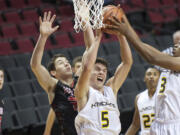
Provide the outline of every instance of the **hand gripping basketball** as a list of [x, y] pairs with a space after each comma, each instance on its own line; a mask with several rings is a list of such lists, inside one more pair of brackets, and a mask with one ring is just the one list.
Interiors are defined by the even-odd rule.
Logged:
[[[124, 13], [121, 7], [119, 6], [121, 5], [116, 6], [112, 5], [107, 5], [109, 6], [105, 6], [103, 9], [103, 18], [104, 16], [103, 21], [104, 24], [108, 24], [111, 25], [111, 23], [108, 19], [112, 18], [114, 16], [115, 17], [121, 22], [122, 17], [124, 14]], [[105, 28], [102, 28], [102, 31], [109, 34], [117, 35], [118, 34], [113, 31], [109, 30]]]

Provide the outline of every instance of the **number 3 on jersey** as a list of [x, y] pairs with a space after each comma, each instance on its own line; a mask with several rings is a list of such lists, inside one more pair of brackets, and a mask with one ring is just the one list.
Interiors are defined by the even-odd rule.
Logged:
[[159, 93], [159, 94], [163, 94], [164, 93], [167, 81], [165, 80], [167, 80], [166, 77], [162, 77], [161, 83], [161, 87]]
[[101, 127], [104, 128], [108, 128], [109, 126], [109, 120], [108, 115], [108, 111], [101, 111]]

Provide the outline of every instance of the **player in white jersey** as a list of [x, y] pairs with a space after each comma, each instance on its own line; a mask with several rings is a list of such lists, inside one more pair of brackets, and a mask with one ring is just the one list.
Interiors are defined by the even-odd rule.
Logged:
[[136, 96], [135, 103], [135, 110], [132, 123], [131, 124], [125, 135], [135, 135], [139, 129], [140, 127], [141, 129], [140, 135], [150, 135], [150, 127], [152, 122], [153, 122], [155, 114], [155, 108], [154, 110], [155, 104], [155, 95], [156, 89], [160, 75], [160, 73], [157, 69], [153, 68], [148, 68], [145, 73], [144, 80], [146, 84], [147, 89]]
[[100, 30], [97, 30], [96, 37], [94, 37], [92, 29], [90, 29], [89, 32], [93, 36], [84, 35], [85, 42], [87, 38], [93, 38], [93, 43], [90, 48], [86, 50], [83, 56], [82, 63], [82, 71], [77, 83], [75, 91], [75, 95], [77, 100], [78, 108], [78, 114], [75, 120], [75, 124], [77, 131], [78, 135], [119, 135], [121, 128], [119, 117], [119, 113], [116, 96], [119, 89], [125, 80], [127, 76], [132, 65], [132, 57], [130, 49], [126, 40], [124, 36], [117, 34], [120, 43], [121, 53], [120, 51], [122, 62], [117, 68], [114, 76], [107, 81], [106, 86], [103, 85], [106, 79], [107, 73], [107, 63], [104, 59], [100, 58], [96, 59], [99, 46], [102, 34]]
[[122, 20], [120, 23], [114, 16], [113, 18], [109, 20], [112, 24], [105, 27], [109, 29], [109, 30], [113, 30], [114, 32], [118, 32], [126, 36], [127, 39], [140, 54], [142, 56], [150, 63], [154, 65], [157, 65], [170, 70], [169, 72], [162, 72], [160, 77], [159, 82], [157, 89], [158, 92], [156, 97], [155, 110], [155, 119], [152, 125], [151, 126], [151, 132], [150, 130], [151, 135], [176, 135], [180, 134], [180, 101], [180, 75], [179, 77], [180, 69], [180, 41], [176, 44], [174, 44], [173, 51], [173, 56], [163, 53], [158, 50], [147, 44], [142, 42], [131, 26], [127, 19], [125, 15], [124, 15]]

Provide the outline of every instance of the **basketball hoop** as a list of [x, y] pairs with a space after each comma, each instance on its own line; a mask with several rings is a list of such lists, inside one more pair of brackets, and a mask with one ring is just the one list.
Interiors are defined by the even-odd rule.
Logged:
[[81, 30], [86, 30], [87, 25], [90, 25], [92, 29], [98, 29], [102, 27], [103, 25], [103, 19], [102, 10], [104, 2], [104, 0], [73, 0], [75, 16], [74, 20], [75, 22], [74, 28], [76, 32], [79, 32]]

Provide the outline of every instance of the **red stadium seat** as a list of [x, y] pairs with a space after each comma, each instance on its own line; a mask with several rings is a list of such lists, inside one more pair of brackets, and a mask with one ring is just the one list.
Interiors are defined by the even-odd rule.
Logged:
[[174, 7], [172, 8], [163, 8], [163, 10], [162, 11], [165, 17], [165, 22], [170, 22], [174, 21], [178, 19], [178, 15]]
[[7, 6], [5, 2], [5, 0], [0, 0], [0, 9], [2, 10], [7, 8]]
[[146, 4], [147, 8], [149, 8], [153, 9], [161, 7], [161, 4], [159, 0], [146, 0]]
[[26, 6], [25, 0], [9, 0], [11, 7], [16, 8], [22, 8]]
[[63, 17], [67, 17], [70, 18], [68, 17], [72, 18], [72, 15], [74, 15], [73, 7], [71, 6], [62, 6], [58, 8], [59, 12], [60, 12], [60, 16]]
[[10, 43], [7, 41], [1, 41], [0, 44], [0, 55], [8, 55], [12, 53], [12, 51]]
[[57, 12], [55, 8], [56, 7], [52, 7], [48, 6], [49, 7], [41, 7], [41, 13], [43, 14], [45, 12], [51, 11], [52, 14], [57, 14]]
[[37, 34], [37, 32], [38, 32], [34, 22], [27, 22], [29, 23], [26, 22], [21, 24], [20, 23], [20, 27], [23, 37], [24, 35], [27, 36], [32, 36]]
[[33, 9], [26, 9], [21, 12], [23, 12], [23, 16], [26, 21], [37, 21], [39, 17], [39, 16], [36, 9], [32, 8]]
[[67, 34], [68, 33], [63, 33], [65, 34], [56, 34], [56, 38], [55, 38], [57, 42], [57, 46], [62, 47], [68, 48], [69, 47], [73, 47], [73, 46]]
[[11, 24], [9, 25], [3, 25], [2, 28], [2, 32], [4, 37], [7, 38], [14, 38], [19, 36], [19, 33], [16, 25], [15, 24]]
[[163, 5], [166, 6], [172, 6], [170, 7], [175, 6], [176, 2], [175, 4], [174, 0], [162, 0]]
[[142, 0], [132, 0], [131, 2], [133, 5], [134, 6], [142, 8], [146, 7], [145, 6], [144, 1]]
[[4, 14], [5, 18], [8, 23], [20, 23], [18, 22], [22, 21], [20, 16], [18, 12], [18, 10], [9, 10], [11, 11], [4, 12]]
[[72, 21], [72, 19], [65, 19], [61, 21], [60, 24], [60, 29], [63, 31], [67, 31], [65, 32], [69, 31], [73, 31], [73, 26], [74, 28]]
[[41, 2], [41, 0], [28, 0], [28, 5], [36, 6], [40, 6]]
[[16, 42], [18, 46], [20, 52], [32, 52], [33, 50], [33, 44], [30, 40], [29, 38], [25, 39], [20, 39], [16, 40]]
[[72, 33], [72, 35], [75, 41], [74, 45], [78, 46], [83, 45], [84, 45], [84, 41], [83, 34], [82, 32], [77, 33], [73, 32], [75, 33]]
[[158, 11], [150, 11], [150, 10], [147, 12], [152, 23], [163, 23], [164, 21], [163, 15]]

